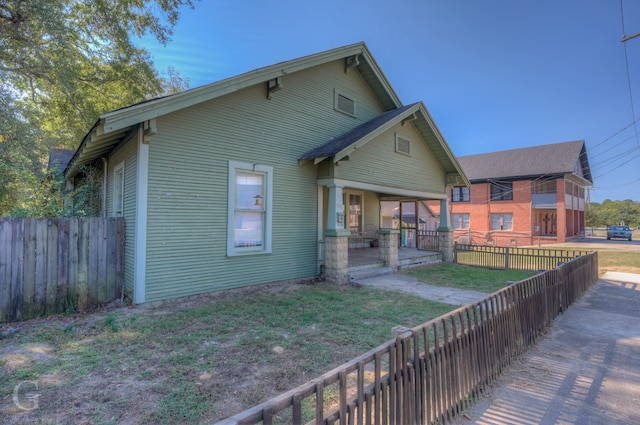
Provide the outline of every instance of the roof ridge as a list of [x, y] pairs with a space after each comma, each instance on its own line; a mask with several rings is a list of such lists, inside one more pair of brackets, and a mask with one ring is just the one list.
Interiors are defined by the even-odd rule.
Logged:
[[549, 143], [547, 144], [522, 147], [511, 149], [507, 149], [498, 151], [488, 152], [459, 156], [458, 158], [463, 158], [484, 155], [491, 155], [503, 153], [521, 151], [535, 149], [552, 147], [553, 146], [557, 146], [573, 144], [582, 143], [584, 145], [585, 141], [580, 139], [580, 140], [567, 141], [563, 142]]

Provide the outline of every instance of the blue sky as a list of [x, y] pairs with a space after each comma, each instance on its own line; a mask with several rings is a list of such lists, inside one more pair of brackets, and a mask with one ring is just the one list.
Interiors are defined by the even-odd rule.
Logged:
[[[455, 155], [459, 156], [574, 140], [585, 140], [594, 181], [590, 196], [592, 201], [633, 199], [640, 202], [640, 129], [631, 124], [640, 117], [640, 37], [622, 43], [623, 23], [620, 1], [604, 0], [393, 0], [326, 0], [315, 2], [300, 0], [263, 1], [201, 0], [193, 10], [185, 8], [170, 43], [165, 48], [146, 36], [139, 44], [148, 49], [161, 72], [171, 65], [190, 81], [190, 87], [196, 87], [261, 67], [361, 41], [365, 42], [404, 104], [423, 100]], [[640, 1], [622, 0], [625, 35], [640, 33]], [[625, 44], [629, 61], [629, 80], [625, 58]]]

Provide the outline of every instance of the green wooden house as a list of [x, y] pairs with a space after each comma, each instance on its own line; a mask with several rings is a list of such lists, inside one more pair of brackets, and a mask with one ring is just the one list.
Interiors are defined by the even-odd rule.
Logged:
[[[436, 199], [447, 209], [447, 185], [469, 183], [422, 102], [404, 106], [363, 42], [266, 67], [201, 87], [105, 113], [96, 122], [65, 169], [67, 182], [77, 180], [83, 166], [94, 164], [104, 169], [104, 215], [126, 218], [125, 289], [138, 304], [263, 283], [311, 278], [322, 272], [328, 281], [347, 282], [350, 235], [372, 231], [380, 242], [381, 256], [392, 256], [398, 231], [384, 225], [382, 202], [417, 202]], [[446, 213], [439, 224], [446, 252], [450, 237]]]

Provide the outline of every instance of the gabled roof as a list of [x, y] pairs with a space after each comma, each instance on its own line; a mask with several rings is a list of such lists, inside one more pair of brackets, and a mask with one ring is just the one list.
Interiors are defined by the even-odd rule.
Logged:
[[[300, 159], [324, 159], [328, 157], [334, 157], [334, 162], [338, 161], [348, 154], [346, 153], [340, 155], [341, 151], [349, 150], [354, 150], [362, 145], [365, 139], [368, 141], [374, 133], [378, 134], [388, 127], [394, 125], [401, 120], [397, 118], [409, 115], [408, 110], [415, 110], [416, 103], [392, 110], [388, 111], [342, 135], [304, 154]], [[357, 141], [361, 143], [356, 145]]]
[[357, 68], [359, 72], [380, 101], [385, 110], [391, 110], [400, 107], [402, 103], [368, 50], [363, 42], [272, 65], [173, 95], [157, 98], [106, 113], [101, 115], [87, 135], [83, 139], [65, 174], [73, 173], [72, 168], [91, 162], [102, 156], [107, 155], [122, 141], [129, 137], [137, 124], [204, 102], [226, 95], [257, 84], [262, 84], [277, 78], [336, 60], [345, 59], [345, 66]]
[[61, 173], [67, 166], [67, 165], [74, 155], [75, 151], [73, 150], [58, 148], [51, 148], [49, 152], [49, 160], [47, 170], [49, 173], [56, 174]]
[[404, 121], [410, 122], [420, 134], [435, 157], [448, 175], [456, 175], [462, 178], [462, 184], [469, 185], [462, 168], [448, 146], [422, 102], [418, 102], [383, 113], [371, 120], [330, 141], [319, 147], [305, 153], [300, 160], [313, 160], [316, 164], [329, 157], [334, 162], [338, 162], [395, 125]]
[[584, 141], [576, 141], [559, 143], [488, 153], [458, 157], [459, 162], [462, 166], [466, 175], [472, 182], [496, 179], [521, 179], [547, 177], [551, 178], [569, 174], [573, 174], [582, 178], [591, 184], [593, 183]]

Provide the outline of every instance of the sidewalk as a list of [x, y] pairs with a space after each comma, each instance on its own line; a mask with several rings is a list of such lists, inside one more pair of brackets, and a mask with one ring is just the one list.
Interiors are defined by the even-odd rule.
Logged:
[[[466, 414], [472, 419], [456, 418], [452, 423], [456, 425], [549, 425], [561, 424], [584, 425], [625, 425], [640, 424], [640, 275], [608, 272], [576, 303], [555, 320], [550, 332], [525, 354], [522, 359], [508, 370]], [[399, 275], [387, 275], [359, 280], [354, 283], [392, 290], [399, 290], [436, 301], [457, 305], [476, 302], [486, 297], [486, 293], [428, 285], [413, 278]]]
[[499, 425], [603, 424], [623, 425], [640, 424], [640, 275], [619, 274], [607, 274], [564, 314], [558, 317], [547, 336], [525, 354], [521, 362], [512, 366], [468, 413], [472, 420], [458, 418], [455, 424]]

